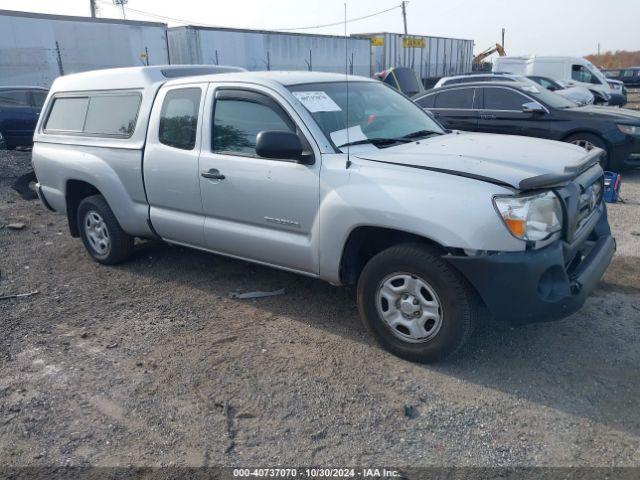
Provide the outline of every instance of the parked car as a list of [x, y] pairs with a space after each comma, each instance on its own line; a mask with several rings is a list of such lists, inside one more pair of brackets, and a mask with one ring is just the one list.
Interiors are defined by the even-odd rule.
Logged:
[[535, 56], [527, 57], [513, 57], [505, 56], [496, 59], [493, 68], [494, 73], [503, 72], [527, 76], [539, 76], [550, 77], [563, 82], [570, 86], [580, 86], [588, 89], [594, 94], [597, 104], [602, 104], [614, 106], [623, 106], [627, 104], [627, 99], [619, 82], [609, 81], [600, 70], [587, 60], [583, 58], [575, 57]]
[[[583, 87], [571, 87], [559, 81], [557, 81], [548, 77], [536, 76], [529, 76], [528, 79], [552, 92], [553, 92], [576, 103], [581, 106], [594, 104], [595, 100], [594, 95], [587, 89]], [[611, 98], [607, 95], [607, 101]]]
[[0, 86], [0, 149], [11, 149], [22, 146], [31, 146], [33, 142], [33, 135], [40, 111], [47, 95], [47, 89], [36, 87], [14, 86]]
[[439, 88], [458, 84], [484, 82], [499, 81], [504, 81], [524, 83], [537, 84], [575, 102], [579, 105], [589, 105], [594, 103], [594, 96], [590, 91], [582, 87], [572, 87], [564, 86], [557, 82], [550, 80], [544, 79], [545, 86], [541, 77], [527, 77], [506, 73], [483, 73], [481, 74], [473, 74], [443, 78], [438, 82], [434, 88]]
[[406, 67], [398, 67], [389, 69], [375, 74], [374, 77], [380, 80], [408, 96], [412, 97], [419, 95], [425, 91], [425, 89], [417, 74], [413, 69]]
[[590, 149], [598, 148], [607, 152], [602, 161], [604, 167], [615, 170], [640, 165], [640, 112], [625, 109], [591, 106], [582, 107], [547, 90], [527, 83], [501, 82], [480, 82], [474, 84], [456, 85], [430, 91], [414, 100], [421, 106], [431, 111], [434, 116], [448, 128], [468, 131], [528, 136], [568, 142]]
[[131, 254], [135, 237], [156, 238], [325, 280], [336, 285], [357, 285], [357, 302], [363, 323], [381, 344], [400, 357], [423, 362], [438, 360], [460, 348], [469, 337], [483, 304], [498, 318], [520, 323], [547, 321], [568, 316], [581, 307], [608, 267], [615, 250], [603, 201], [603, 172], [598, 162], [602, 152], [537, 139], [448, 132], [409, 99], [375, 79], [313, 72], [244, 72], [167, 79], [161, 67], [141, 67], [67, 75], [56, 80], [34, 137], [33, 162], [39, 183], [37, 189], [44, 205], [67, 216], [72, 236], [80, 237], [93, 260], [108, 265], [123, 261]]
[[630, 87], [640, 87], [640, 67], [629, 67], [631, 68], [617, 69], [613, 69], [603, 70], [603, 72], [609, 80], [615, 80], [623, 82], [625, 86]]

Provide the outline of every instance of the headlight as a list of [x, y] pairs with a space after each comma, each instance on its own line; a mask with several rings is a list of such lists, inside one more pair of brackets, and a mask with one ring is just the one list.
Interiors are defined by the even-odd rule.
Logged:
[[531, 196], [514, 197], [510, 196], [500, 196], [494, 197], [494, 204], [508, 230], [517, 238], [526, 241], [542, 241], [561, 231], [563, 222], [562, 206], [557, 196], [553, 192], [549, 191], [544, 193]]
[[618, 125], [619, 130], [623, 133], [629, 135], [640, 136], [640, 126], [622, 125]]

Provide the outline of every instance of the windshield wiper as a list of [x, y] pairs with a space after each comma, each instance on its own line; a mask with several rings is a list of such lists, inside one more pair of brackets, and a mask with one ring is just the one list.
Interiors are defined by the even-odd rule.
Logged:
[[391, 145], [397, 143], [409, 143], [411, 140], [407, 138], [372, 138], [368, 139], [364, 139], [356, 141], [349, 142], [341, 145], [336, 148], [341, 149], [345, 147], [369, 144], [372, 144], [376, 146], [381, 145], [379, 146]]
[[440, 132], [429, 130], [421, 130], [419, 131], [413, 132], [402, 137], [404, 139], [411, 139], [424, 138], [435, 135], [442, 135], [442, 133]]

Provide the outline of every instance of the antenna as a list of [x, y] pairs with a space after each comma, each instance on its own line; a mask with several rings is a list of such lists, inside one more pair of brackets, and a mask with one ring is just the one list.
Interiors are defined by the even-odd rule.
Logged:
[[344, 6], [344, 27], [345, 49], [345, 68], [346, 90], [346, 123], [345, 121], [346, 131], [347, 153], [346, 170], [351, 166], [350, 156], [349, 137], [349, 85], [348, 62], [348, 48], [347, 25], [347, 4], [345, 1]]

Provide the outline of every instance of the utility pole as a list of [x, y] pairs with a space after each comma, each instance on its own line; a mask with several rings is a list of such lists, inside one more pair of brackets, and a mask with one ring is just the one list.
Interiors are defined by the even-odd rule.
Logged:
[[407, 35], [408, 33], [407, 25], [406, 8], [406, 4], [409, 2], [405, 0], [403, 0], [401, 4], [402, 10], [403, 21], [404, 27], [404, 34]]
[[97, 9], [96, 8], [96, 0], [90, 0], [90, 12], [91, 18], [96, 18], [96, 13]]
[[502, 47], [506, 49], [505, 44], [505, 37], [506, 29], [504, 28], [502, 28], [502, 44], [501, 42]]
[[602, 44], [598, 43], [598, 58], [601, 54], [601, 45]]
[[128, 0], [113, 0], [114, 5], [118, 6], [119, 4], [122, 10], [123, 18], [124, 19], [126, 19], [126, 15], [125, 6], [128, 2]]

